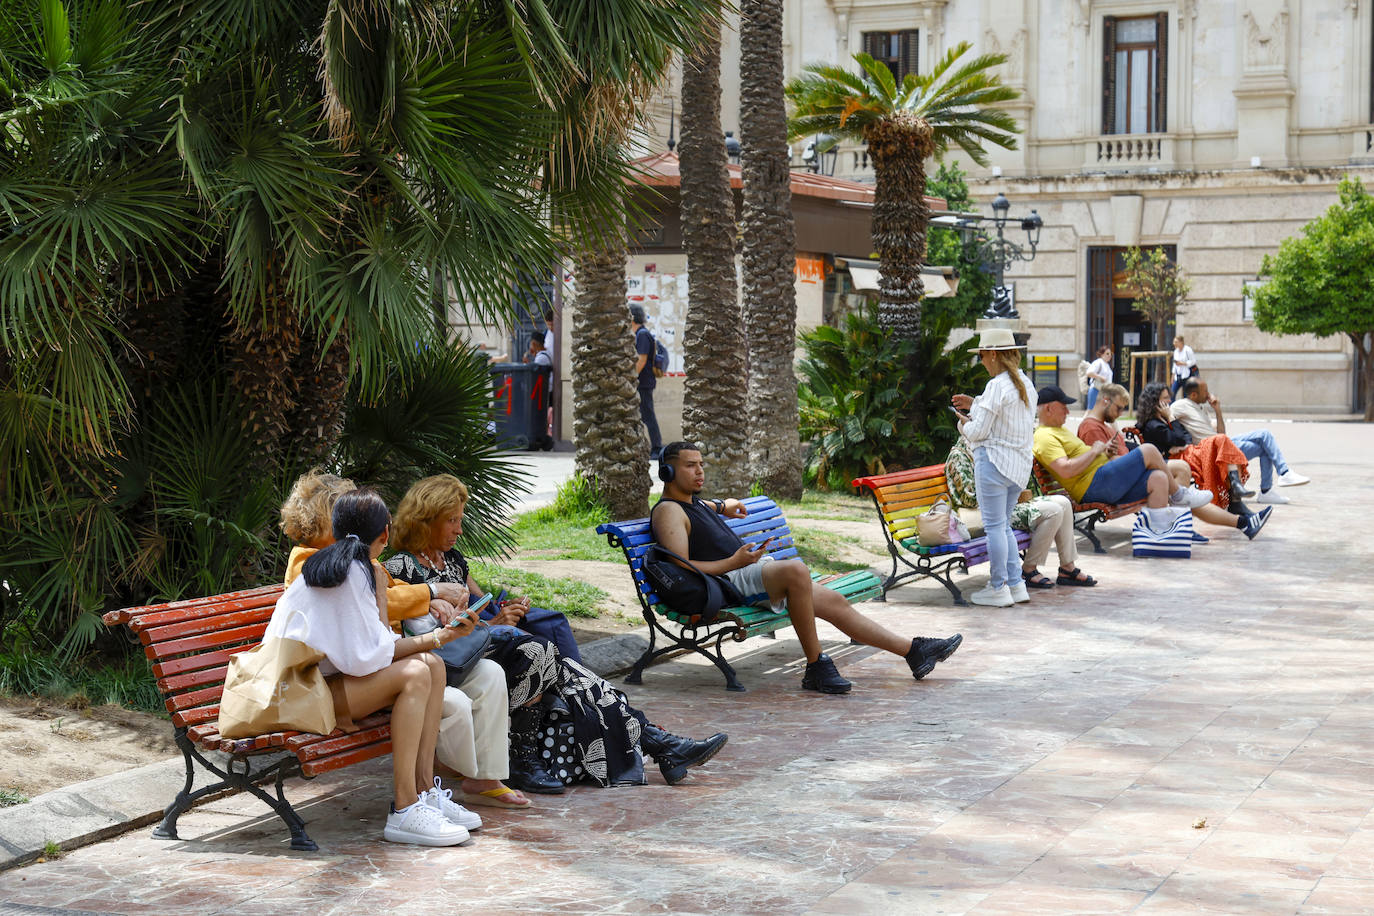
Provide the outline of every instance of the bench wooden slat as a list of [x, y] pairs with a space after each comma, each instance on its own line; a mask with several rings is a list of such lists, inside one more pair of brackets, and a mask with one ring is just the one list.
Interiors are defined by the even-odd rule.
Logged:
[[326, 756], [355, 747], [383, 740], [389, 740], [390, 734], [389, 723], [366, 728], [362, 728], [355, 732], [338, 734], [326, 737], [304, 733], [299, 734], [287, 740], [286, 744], [303, 762]]
[[[139, 633], [146, 630], [189, 621], [210, 621], [219, 616], [266, 608], [269, 613], [284, 590], [282, 586], [262, 590], [260, 594], [232, 601], [206, 601], [202, 604], [165, 611], [152, 611], [139, 615], [128, 622], [129, 628]], [[163, 637], [154, 637], [155, 642]]]
[[253, 644], [241, 644], [229, 648], [192, 655], [186, 655], [157, 662], [151, 666], [154, 676], [159, 679], [225, 664], [234, 655], [252, 648]]
[[354, 749], [328, 757], [303, 762], [301, 766], [302, 775], [308, 778], [391, 753], [392, 743], [388, 736], [386, 740]]
[[260, 641], [268, 623], [264, 621], [254, 625], [195, 636], [147, 646], [144, 654], [152, 661], [159, 661], [171, 656], [200, 651], [211, 648], [244, 643], [255, 644]]
[[275, 607], [275, 602], [248, 609], [242, 609], [181, 621], [166, 625], [146, 628], [139, 633], [140, 639], [145, 645], [157, 644], [204, 633], [216, 633], [237, 627], [269, 620]]
[[102, 621], [109, 626], [124, 624], [133, 625], [137, 623], [137, 619], [150, 614], [156, 614], [184, 608], [199, 608], [204, 606], [255, 598], [256, 596], [282, 592], [286, 586], [278, 584], [257, 587], [223, 595], [183, 599], [163, 604], [132, 607], [108, 612], [102, 616]]
[[166, 678], [157, 678], [156, 683], [157, 689], [163, 694], [176, 693], [215, 684], [221, 685], [221, 691], [227, 672], [227, 664]]

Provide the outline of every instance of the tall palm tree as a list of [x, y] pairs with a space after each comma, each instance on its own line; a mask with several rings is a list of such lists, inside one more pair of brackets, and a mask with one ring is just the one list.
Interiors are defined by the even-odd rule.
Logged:
[[748, 395], [743, 331], [736, 283], [734, 206], [720, 116], [720, 82], [721, 40], [718, 28], [683, 64], [680, 169], [681, 223], [690, 279], [689, 301], [684, 338], [687, 383], [684, 396], [683, 421], [684, 437], [701, 445], [711, 460], [713, 491], [728, 494], [747, 493], [752, 482], [748, 458], [747, 418], [739, 408]]
[[640, 124], [653, 89], [663, 80], [675, 54], [689, 54], [711, 30], [719, 30], [722, 0], [684, 0], [670, 4], [651, 0], [529, 0], [529, 8], [546, 7], [559, 27], [555, 36], [563, 57], [541, 57], [543, 42], [531, 42], [532, 70], [547, 76], [542, 82], [552, 99], [559, 131], [545, 161], [542, 186], [550, 195], [556, 220], [567, 224], [576, 254], [574, 268], [577, 292], [573, 305], [572, 366], [577, 473], [591, 482], [616, 519], [647, 515], [649, 484], [648, 441], [640, 419], [633, 371], [635, 357], [626, 298], [626, 182], [633, 179], [629, 141], [632, 130]]
[[741, 127], [743, 186], [743, 308], [748, 341], [749, 371], [748, 424], [750, 465], [754, 477], [771, 496], [798, 499], [802, 493], [803, 456], [798, 433], [797, 378], [793, 368], [796, 326], [795, 276], [796, 250], [790, 188], [790, 152], [787, 145], [787, 117], [783, 94], [782, 0], [743, 0], [741, 7], [741, 59], [750, 63], [741, 73]]
[[864, 141], [874, 166], [876, 183], [873, 216], [873, 240], [879, 256], [879, 316], [883, 326], [912, 339], [920, 338], [923, 285], [920, 271], [925, 259], [929, 211], [924, 199], [926, 182], [925, 161], [957, 146], [979, 165], [987, 165], [985, 142], [1007, 149], [1015, 149], [1016, 122], [996, 104], [1015, 99], [1018, 91], [1003, 85], [993, 69], [1007, 60], [1004, 54], [988, 54], [961, 61], [972, 45], [964, 41], [952, 49], [926, 74], [907, 74], [899, 86], [887, 65], [862, 52], [854, 56], [858, 71], [827, 65], [813, 65], [787, 84], [786, 95], [794, 107], [789, 129], [792, 137], [823, 133]]

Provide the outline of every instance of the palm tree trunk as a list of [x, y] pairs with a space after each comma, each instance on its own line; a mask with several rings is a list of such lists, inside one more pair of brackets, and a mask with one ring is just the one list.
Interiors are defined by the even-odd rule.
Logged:
[[301, 327], [294, 300], [285, 287], [285, 278], [278, 275], [271, 277], [266, 285], [261, 309], [250, 316], [232, 316], [227, 342], [232, 389], [242, 397], [245, 409], [244, 433], [255, 446], [259, 470], [274, 472], [282, 455], [291, 442], [292, 431], [288, 418], [297, 403], [298, 382], [293, 373], [293, 365], [300, 347]]
[[749, 383], [748, 412], [749, 458], [753, 475], [769, 496], [799, 500], [802, 494], [802, 452], [798, 431], [797, 379], [794, 369], [796, 322], [795, 272], [796, 244], [790, 192], [790, 174], [783, 89], [782, 0], [743, 0], [741, 7], [741, 59], [750, 62], [741, 77], [741, 121], [743, 181], [743, 310], [748, 346]]
[[735, 230], [733, 202], [720, 117], [720, 37], [718, 28], [683, 64], [681, 151], [681, 221], [689, 275], [689, 302], [684, 334], [686, 385], [682, 420], [685, 438], [700, 445], [712, 468], [710, 478], [712, 492], [742, 496], [750, 489], [745, 412], [739, 409], [748, 397], [744, 345], [735, 275]]
[[347, 329], [341, 328], [329, 344], [325, 346], [328, 329], [307, 326], [302, 329], [299, 349], [293, 361], [292, 373], [298, 384], [298, 397], [287, 418], [292, 433], [297, 459], [307, 466], [326, 460], [342, 432], [350, 370], [350, 350]]
[[907, 339], [919, 340], [921, 323], [921, 302], [924, 292], [921, 270], [926, 254], [926, 234], [930, 214], [924, 195], [926, 184], [924, 161], [931, 153], [929, 125], [905, 112], [899, 112], [865, 129], [865, 136], [875, 172], [875, 202], [872, 220], [873, 241], [879, 257], [879, 319], [882, 326]]
[[578, 252], [574, 268], [577, 290], [571, 307], [573, 314], [572, 371], [574, 410], [575, 466], [578, 474], [589, 481], [616, 521], [647, 516], [649, 483], [648, 439], [640, 417], [634, 372], [635, 355], [625, 295], [627, 251], [623, 226], [610, 227], [603, 240]]

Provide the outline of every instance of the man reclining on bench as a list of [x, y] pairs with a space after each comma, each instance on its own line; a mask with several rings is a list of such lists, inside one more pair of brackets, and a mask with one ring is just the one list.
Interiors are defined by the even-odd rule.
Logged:
[[[1113, 505], [1147, 499], [1147, 508], [1143, 510], [1148, 524], [1158, 532], [1167, 529], [1180, 510], [1196, 510], [1211, 503], [1212, 491], [1179, 485], [1170, 473], [1165, 459], [1156, 447], [1147, 443], [1122, 455], [1109, 460], [1105, 454], [1111, 446], [1108, 440], [1098, 440], [1090, 446], [1063, 427], [1068, 415], [1068, 405], [1076, 402], [1056, 386], [1045, 386], [1038, 391], [1038, 417], [1040, 425], [1035, 432], [1033, 449], [1036, 458], [1078, 503], [1099, 503]], [[1243, 516], [1233, 523], [1252, 539], [1264, 522], [1256, 516]]]
[[936, 664], [952, 655], [963, 639], [957, 634], [946, 639], [900, 637], [857, 612], [839, 593], [811, 581], [809, 569], [798, 559], [777, 560], [766, 555], [766, 541], [755, 547], [748, 546], [719, 516], [738, 518], [747, 514], [747, 509], [738, 499], [704, 500], [699, 497], [705, 482], [703, 457], [697, 445], [680, 441], [666, 445], [660, 456], [659, 475], [665, 484], [662, 498], [651, 511], [651, 526], [655, 542], [688, 560], [706, 574], [725, 576], [746, 599], [757, 597], [756, 603], [780, 610], [785, 608], [808, 660], [802, 682], [803, 689], [835, 694], [848, 693], [852, 683], [841, 676], [829, 656], [821, 652], [814, 619], [828, 621], [856, 641], [903, 656], [917, 681], [931, 672]]

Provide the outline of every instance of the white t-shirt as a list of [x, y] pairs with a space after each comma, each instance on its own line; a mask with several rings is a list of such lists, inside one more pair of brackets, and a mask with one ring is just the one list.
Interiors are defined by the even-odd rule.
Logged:
[[1191, 348], [1185, 344], [1183, 349], [1173, 349], [1173, 375], [1178, 378], [1187, 378], [1190, 373], [1190, 369], [1196, 365], [1195, 355]]
[[[1114, 377], [1111, 364], [1099, 357], [1091, 365], [1088, 371], [1090, 375], [1089, 380], [1091, 387], [1098, 389], [1112, 383]], [[1092, 375], [1102, 376], [1094, 379]]]
[[327, 676], [338, 672], [359, 677], [378, 672], [392, 663], [397, 635], [382, 623], [376, 597], [369, 584], [368, 574], [359, 563], [351, 563], [345, 582], [334, 588], [311, 588], [302, 576], [298, 576], [278, 601], [264, 635], [295, 639], [326, 655], [320, 663], [320, 671]]
[[548, 354], [551, 366], [554, 352], [555, 336], [553, 328], [548, 328], [544, 335], [544, 340], [545, 352]]

